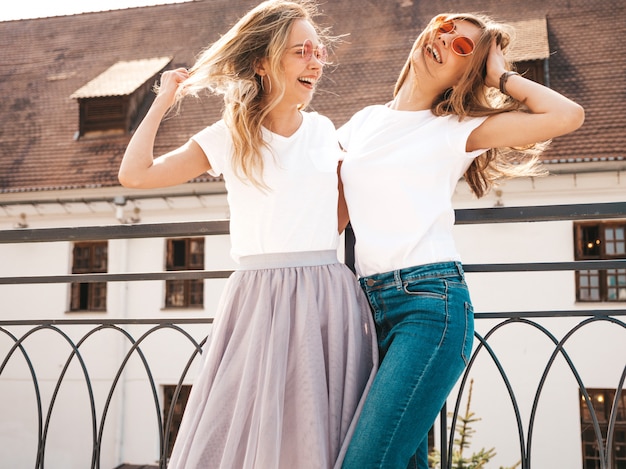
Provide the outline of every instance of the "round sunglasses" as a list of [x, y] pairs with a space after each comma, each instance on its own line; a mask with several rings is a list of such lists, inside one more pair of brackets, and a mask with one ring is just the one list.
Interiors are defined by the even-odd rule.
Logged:
[[[474, 42], [471, 38], [464, 36], [457, 36], [452, 39], [451, 48], [453, 52], [460, 56], [469, 56], [474, 52], [475, 46]], [[445, 20], [437, 23], [437, 30], [439, 33], [446, 34], [450, 33], [456, 30], [456, 23], [452, 20]]]
[[311, 40], [307, 39], [304, 42], [301, 48], [301, 55], [304, 60], [308, 62], [312, 59], [313, 55], [315, 55], [315, 57], [322, 65], [326, 65], [328, 62], [328, 53], [326, 47], [322, 44], [318, 44], [317, 47], [313, 47], [313, 44]]

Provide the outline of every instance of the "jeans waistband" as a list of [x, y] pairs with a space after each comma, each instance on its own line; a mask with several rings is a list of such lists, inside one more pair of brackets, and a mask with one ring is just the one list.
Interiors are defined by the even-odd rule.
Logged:
[[392, 271], [376, 274], [360, 278], [359, 281], [362, 287], [366, 289], [373, 288], [379, 288], [383, 286], [391, 286], [395, 285], [400, 286], [406, 281], [412, 281], [431, 278], [456, 278], [460, 280], [464, 280], [464, 271], [461, 263], [457, 261], [446, 262], [420, 265]]
[[246, 256], [240, 257], [238, 270], [250, 270], [312, 266], [334, 264], [338, 263], [337, 254], [335, 250], [327, 250], [323, 251], [311, 251], [263, 254]]

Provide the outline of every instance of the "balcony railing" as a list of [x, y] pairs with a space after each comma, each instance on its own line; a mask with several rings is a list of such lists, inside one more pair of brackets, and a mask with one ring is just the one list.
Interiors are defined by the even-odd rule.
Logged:
[[[47, 455], [56, 452], [55, 444], [74, 449], [86, 458], [81, 467], [99, 468], [103, 466], [104, 440], [110, 438], [123, 441], [125, 436], [120, 429], [129, 427], [111, 418], [112, 407], [120, 405], [115, 393], [130, 392], [124, 378], [128, 374], [144, 388], [144, 417], [129, 426], [154, 437], [157, 455], [152, 462], [159, 468], [166, 468], [174, 408], [164, 409], [159, 386], [163, 381], [161, 364], [151, 361], [152, 353], [162, 357], [162, 350], [186, 350], [178, 354], [175, 402], [192, 366], [198, 362], [212, 320], [208, 318], [194, 319], [44, 319], [28, 320], [8, 319], [12, 314], [4, 308], [0, 322], [0, 403], [11, 408], [10, 399], [4, 398], [15, 383], [15, 376], [28, 376], [26, 387], [32, 395], [32, 408], [27, 416], [2, 413], [3, 431], [14, 427], [19, 434], [21, 417], [36, 419], [36, 435], [29, 434], [18, 446], [1, 448], [2, 456], [32, 452], [32, 466], [41, 469], [48, 466]], [[453, 409], [442, 408], [439, 425], [441, 468], [452, 467], [455, 434], [474, 368], [479, 360], [487, 360], [494, 366], [510, 402], [515, 438], [516, 456], [522, 469], [530, 469], [533, 443], [537, 432], [543, 394], [556, 362], [563, 362], [575, 380], [592, 418], [599, 469], [612, 469], [616, 421], [625, 417], [618, 416], [617, 407], [626, 376], [626, 356], [618, 357], [622, 368], [606, 434], [601, 429], [602, 420], [597, 416], [574, 358], [566, 349], [578, 331], [602, 323], [621, 329], [626, 328], [624, 303], [612, 303], [618, 307], [611, 309], [590, 309], [475, 312], [475, 319], [490, 324], [480, 333], [476, 332], [474, 350], [468, 367], [449, 401], [454, 403]], [[228, 221], [13, 230], [0, 232], [0, 244], [169, 237], [207, 236], [228, 234]], [[492, 345], [495, 335], [511, 325], [524, 325], [546, 338], [553, 345], [543, 369], [535, 369], [539, 377], [531, 402], [521, 402], [505, 366]], [[626, 217], [626, 203], [595, 204], [456, 210], [457, 224], [484, 224], [574, 220], [601, 220]], [[201, 271], [20, 276], [0, 278], [0, 286], [80, 282], [126, 282], [197, 278], [210, 279], [227, 279], [231, 271]], [[595, 261], [493, 264], [465, 264], [467, 274], [521, 272], [540, 272], [606, 269], [626, 269], [626, 259]], [[72, 413], [89, 416], [87, 441], [64, 442], [55, 412], [64, 412], [68, 407], [67, 397], [62, 405], [63, 387], [71, 384], [73, 391], [78, 386], [87, 397], [70, 404]], [[48, 342], [64, 342], [50, 349], [66, 354], [59, 360], [63, 364], [55, 375], [52, 369], [38, 368], [41, 352], [32, 353], [33, 344], [41, 344], [44, 339]], [[118, 343], [120, 338], [124, 344], [113, 367], [106, 370], [98, 369], [98, 355], [91, 342]], [[349, 230], [346, 234], [346, 264], [353, 265], [353, 238]], [[547, 318], [557, 325], [560, 335], [549, 330], [543, 322]], [[22, 378], [19, 389], [26, 389]]]

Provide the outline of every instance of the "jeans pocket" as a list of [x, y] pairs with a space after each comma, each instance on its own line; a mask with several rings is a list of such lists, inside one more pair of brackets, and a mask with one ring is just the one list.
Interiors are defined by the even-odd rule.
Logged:
[[447, 284], [445, 280], [439, 279], [420, 279], [422, 280], [404, 281], [403, 286], [404, 291], [407, 295], [416, 296], [420, 296], [438, 299], [441, 300], [445, 300], [447, 296]]

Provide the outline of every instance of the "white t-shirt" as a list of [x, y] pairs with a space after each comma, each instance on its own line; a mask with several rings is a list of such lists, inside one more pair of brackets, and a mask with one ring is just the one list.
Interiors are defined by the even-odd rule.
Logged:
[[369, 106], [356, 113], [338, 132], [341, 144], [347, 150], [342, 167], [341, 174], [352, 227], [356, 238], [355, 253], [357, 274], [364, 276], [425, 264], [455, 260], [460, 260], [453, 238], [454, 213], [451, 200], [455, 187], [473, 159], [485, 151], [465, 152], [466, 142], [471, 132], [483, 122], [486, 118], [466, 118], [460, 122], [457, 116], [437, 117], [429, 111], [397, 111], [383, 105]]
[[316, 113], [303, 113], [303, 123], [291, 137], [284, 137], [263, 129], [264, 137], [273, 151], [263, 149], [264, 165], [263, 180], [270, 189], [265, 191], [235, 175], [232, 163], [232, 141], [230, 132], [222, 120], [204, 129], [191, 138], [200, 145], [212, 167], [210, 173], [215, 176], [224, 175], [230, 212], [231, 255], [236, 262], [242, 256], [260, 254], [328, 250], [336, 250], [338, 245], [337, 218], [337, 164], [344, 154], [339, 149], [335, 127], [329, 119]]

